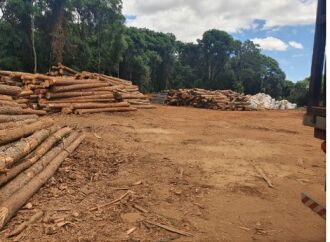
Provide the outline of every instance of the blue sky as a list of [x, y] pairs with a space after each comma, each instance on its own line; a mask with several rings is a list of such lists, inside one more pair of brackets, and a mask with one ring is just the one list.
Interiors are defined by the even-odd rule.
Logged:
[[288, 80], [295, 81], [301, 80], [310, 75], [312, 53], [313, 45], [317, 0], [271, 0], [267, 1], [253, 0], [165, 0], [158, 1], [151, 0], [123, 0], [123, 12], [126, 17], [126, 25], [150, 29], [167, 33], [174, 33], [178, 40], [185, 42], [196, 42], [196, 40], [201, 38], [204, 32], [210, 29], [217, 29], [226, 31], [238, 39], [242, 41], [249, 39], [260, 45], [263, 53], [276, 59], [279, 63], [281, 68], [286, 74]]
[[301, 80], [310, 75], [311, 67], [311, 62], [313, 49], [314, 33], [314, 25], [296, 26], [288, 26], [276, 28], [265, 30], [262, 23], [256, 29], [244, 30], [240, 32], [231, 34], [235, 37], [234, 38], [239, 40], [244, 41], [248, 39], [253, 39], [258, 38], [263, 39], [269, 37], [273, 37], [281, 40], [286, 43], [289, 43], [290, 41], [294, 41], [303, 45], [302, 49], [293, 48], [289, 46], [285, 51], [271, 50], [262, 50], [263, 53], [267, 55], [272, 57], [278, 61], [282, 69], [286, 74], [288, 80], [295, 81]]

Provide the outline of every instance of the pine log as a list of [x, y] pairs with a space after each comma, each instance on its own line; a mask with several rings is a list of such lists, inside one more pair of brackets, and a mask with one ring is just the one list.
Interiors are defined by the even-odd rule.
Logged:
[[90, 96], [95, 95], [102, 95], [107, 94], [105, 95], [112, 94], [107, 91], [87, 91], [88, 89], [86, 91], [78, 92], [71, 92], [55, 93], [47, 92], [46, 94], [46, 98], [49, 99], [63, 98], [74, 97]]
[[0, 123], [0, 130], [16, 127], [18, 127], [24, 124], [29, 124], [37, 121], [37, 119], [24, 119], [26, 120], [15, 121], [3, 123]]
[[81, 135], [68, 147], [64, 150], [55, 158], [54, 158], [46, 168], [32, 179], [28, 184], [21, 189], [16, 192], [7, 200], [0, 205], [0, 229], [4, 227], [4, 226], [16, 213], [33, 195], [35, 193], [52, 177], [64, 160], [66, 158], [75, 150], [84, 139], [84, 135]]
[[19, 97], [24, 97], [28, 96], [33, 95], [33, 91], [31, 90], [24, 90], [19, 93]]
[[108, 83], [104, 83], [100, 82], [102, 83], [88, 84], [81, 84], [65, 86], [56, 86], [51, 88], [51, 91], [56, 93], [59, 92], [74, 91], [72, 90], [86, 89], [100, 87], [105, 87], [110, 85]]
[[79, 145], [84, 139], [84, 135], [81, 135], [68, 147], [64, 150], [56, 157], [52, 160], [50, 164], [41, 172], [37, 175], [25, 186], [12, 195], [11, 197], [0, 205], [0, 228], [1, 230], [4, 226], [17, 212], [33, 195], [35, 193], [51, 178], [60, 166], [65, 158], [67, 158]]
[[20, 87], [12, 86], [4, 85], [0, 85], [0, 94], [5, 95], [15, 96], [19, 94], [22, 90]]
[[53, 133], [60, 129], [60, 126], [52, 126], [52, 127], [45, 129], [44, 129], [37, 131], [33, 134], [26, 138], [21, 139], [21, 140], [14, 143], [5, 151], [0, 154], [0, 173], [22, 158], [27, 155], [31, 152], [41, 143]]
[[138, 109], [156, 109], [156, 106], [152, 105], [132, 105], [130, 106]]
[[28, 103], [29, 101], [29, 99], [22, 98], [18, 98], [20, 99], [14, 100], [19, 104]]
[[38, 119], [38, 116], [36, 115], [0, 115], [0, 123], [10, 122], [23, 121], [21, 120], [32, 119]]
[[116, 108], [107, 108], [89, 109], [77, 109], [73, 112], [76, 114], [83, 114], [92, 113], [109, 112], [122, 112], [137, 111], [137, 109], [136, 108], [128, 107], [120, 107]]
[[5, 95], [1, 95], [0, 93], [0, 100], [5, 100], [9, 101], [13, 100], [12, 96]]
[[18, 190], [25, 186], [29, 181], [39, 173], [57, 156], [64, 150], [66, 150], [66, 147], [69, 147], [72, 142], [79, 136], [79, 132], [72, 132], [69, 136], [69, 137], [65, 139], [59, 144], [48, 152], [30, 167], [21, 173], [8, 183], [0, 189], [0, 202], [2, 202], [6, 200]]
[[20, 106], [17, 102], [13, 101], [0, 100], [0, 106], [6, 106], [15, 107], [19, 107]]
[[[47, 112], [43, 110], [27, 109], [23, 109], [22, 112], [22, 114], [33, 114], [42, 115], [46, 115], [47, 113]], [[36, 105], [37, 107], [37, 104]]]
[[91, 96], [93, 97], [88, 96], [88, 98], [67, 98], [51, 100], [40, 99], [39, 101], [39, 105], [44, 106], [47, 104], [65, 103], [76, 103], [97, 102], [109, 102], [109, 103], [117, 101], [113, 98], [97, 98], [97, 96]]
[[76, 79], [72, 78], [68, 79], [64, 79], [56, 78], [58, 79], [54, 79], [53, 83], [48, 85], [57, 86], [66, 86], [70, 85], [85, 84], [95, 84], [104, 83], [97, 79]]
[[30, 124], [26, 124], [19, 127], [16, 127], [5, 130], [0, 130], [0, 145], [3, 145], [29, 135], [41, 129], [51, 127], [49, 126], [53, 125], [53, 120], [49, 119], [45, 119], [45, 120], [35, 122]]
[[54, 108], [59, 108], [68, 107], [72, 109], [88, 109], [101, 108], [105, 108], [124, 107], [129, 107], [129, 103], [125, 102], [120, 102], [118, 103], [59, 103], [47, 104], [47, 107]]

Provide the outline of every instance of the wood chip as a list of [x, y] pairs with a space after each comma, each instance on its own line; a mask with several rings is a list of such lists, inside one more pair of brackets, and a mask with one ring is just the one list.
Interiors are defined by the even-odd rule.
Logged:
[[126, 234], [129, 235], [133, 233], [137, 228], [135, 227], [133, 227], [127, 231]]

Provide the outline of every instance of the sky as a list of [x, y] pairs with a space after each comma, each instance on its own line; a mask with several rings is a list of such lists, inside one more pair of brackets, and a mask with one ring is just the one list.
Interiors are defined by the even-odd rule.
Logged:
[[254, 0], [142, 0], [123, 0], [123, 12], [126, 18], [126, 25], [131, 26], [151, 29], [157, 31], [168, 33], [174, 33], [178, 40], [185, 42], [196, 42], [197, 39], [201, 39], [204, 32], [210, 29], [217, 29], [226, 31], [231, 34], [234, 38], [243, 41], [250, 40], [259, 45], [263, 53], [276, 59], [287, 76], [287, 80], [296, 81], [301, 80], [310, 75], [314, 33], [314, 27], [316, 15], [317, 0], [270, 0], [266, 1]]

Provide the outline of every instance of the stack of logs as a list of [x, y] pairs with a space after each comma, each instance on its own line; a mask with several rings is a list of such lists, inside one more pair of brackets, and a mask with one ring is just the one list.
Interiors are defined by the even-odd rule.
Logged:
[[166, 99], [165, 103], [169, 105], [182, 106], [191, 106], [199, 108], [204, 108], [218, 110], [245, 111], [249, 111], [252, 110], [248, 99], [245, 95], [235, 92], [231, 90], [219, 90], [213, 91], [195, 88], [196, 89], [185, 89], [173, 90], [169, 91]]
[[128, 81], [96, 73], [84, 72], [79, 73], [60, 64], [58, 67], [53, 67], [48, 74], [60, 76], [55, 76], [6, 71], [0, 71], [0, 83], [23, 88], [17, 100], [20, 104], [41, 112], [59, 112], [81, 114], [87, 113], [108, 112], [116, 112], [135, 111], [141, 108], [147, 109], [154, 108], [146, 96], [139, 92], [138, 87]]
[[12, 96], [17, 96], [21, 90], [10, 87], [6, 89], [0, 85], [0, 230], [16, 213], [39, 189], [50, 178], [51, 178], [61, 164], [77, 147], [82, 141], [85, 136], [69, 127], [54, 125], [53, 119], [45, 118], [41, 118], [35, 114], [28, 114], [20, 106], [16, 101], [12, 100]]

